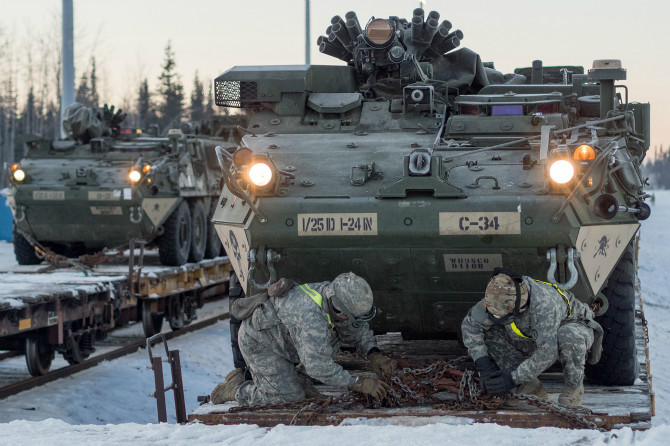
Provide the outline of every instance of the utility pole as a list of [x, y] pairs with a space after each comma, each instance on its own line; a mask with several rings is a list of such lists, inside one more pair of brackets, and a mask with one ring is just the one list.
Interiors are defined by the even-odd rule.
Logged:
[[305, 27], [305, 64], [308, 65], [310, 64], [310, 0], [305, 0], [305, 22], [306, 20]]
[[73, 0], [62, 0], [62, 81], [60, 117], [60, 132], [62, 137], [66, 136], [62, 126], [65, 109], [74, 102], [74, 58], [73, 21]]

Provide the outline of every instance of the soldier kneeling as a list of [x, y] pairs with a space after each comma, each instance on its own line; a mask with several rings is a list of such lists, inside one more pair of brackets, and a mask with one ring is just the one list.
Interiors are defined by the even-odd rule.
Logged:
[[352, 273], [345, 273], [336, 277], [333, 281], [292, 286], [281, 296], [266, 295], [254, 303], [253, 297], [238, 300], [254, 308], [252, 314], [242, 320], [238, 339], [240, 350], [251, 372], [252, 380], [244, 381], [244, 370], [236, 369], [229, 373], [225, 381], [217, 386], [212, 393], [211, 400], [214, 404], [235, 400], [242, 406], [282, 403], [305, 399], [305, 384], [296, 373], [296, 365], [301, 363], [307, 376], [332, 386], [343, 387], [381, 399], [387, 395], [387, 384], [377, 378], [361, 377], [355, 378], [332, 359], [343, 341], [353, 345], [360, 354], [367, 354], [373, 369], [379, 376], [390, 375], [395, 369], [396, 363], [381, 353], [377, 346], [374, 336], [367, 323], [376, 314], [371, 288], [365, 280]]
[[580, 407], [583, 393], [584, 365], [588, 355], [589, 363], [596, 364], [600, 358], [603, 330], [595, 320], [592, 310], [575, 298], [571, 292], [561, 290], [555, 285], [509, 272], [494, 275], [487, 285], [484, 299], [471, 308], [462, 323], [463, 341], [475, 363], [485, 390], [490, 394], [501, 396], [514, 389], [517, 393], [532, 394], [546, 399], [547, 393], [538, 376], [559, 359], [563, 368], [564, 386], [558, 400], [559, 404]]

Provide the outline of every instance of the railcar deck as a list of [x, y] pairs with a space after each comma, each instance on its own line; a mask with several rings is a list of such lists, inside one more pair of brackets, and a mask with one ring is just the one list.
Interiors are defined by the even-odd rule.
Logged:
[[88, 331], [103, 334], [107, 331], [130, 322], [144, 319], [147, 313], [159, 322], [173, 314], [185, 311], [182, 297], [186, 296], [200, 308], [206, 298], [226, 295], [230, 271], [230, 265], [227, 257], [219, 257], [176, 267], [160, 266], [156, 253], [150, 252], [145, 256], [142, 267], [129, 268], [129, 258], [124, 256], [86, 272], [71, 269], [55, 269], [42, 265], [14, 266], [0, 272], [0, 341], [0, 350], [24, 351], [27, 340], [34, 340], [60, 352], [72, 350], [72, 335]]

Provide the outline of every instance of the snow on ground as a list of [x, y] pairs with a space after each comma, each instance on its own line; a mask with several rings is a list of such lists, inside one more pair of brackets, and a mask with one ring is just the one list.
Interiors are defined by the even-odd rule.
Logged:
[[[380, 420], [352, 420], [339, 427], [296, 427], [280, 425], [272, 429], [246, 425], [233, 426], [175, 425], [171, 394], [167, 394], [169, 424], [156, 424], [156, 401], [147, 395], [153, 391], [153, 376], [146, 351], [141, 350], [131, 355], [104, 363], [96, 367], [0, 401], [0, 444], [17, 445], [62, 445], [85, 444], [90, 446], [116, 444], [153, 445], [211, 444], [316, 445], [434, 445], [492, 444], [501, 445], [666, 445], [670, 434], [670, 350], [664, 342], [670, 338], [670, 302], [666, 300], [667, 286], [664, 281], [670, 262], [670, 235], [665, 222], [670, 220], [670, 191], [655, 192], [656, 203], [652, 207], [652, 216], [643, 226], [640, 245], [640, 275], [649, 329], [653, 383], [656, 396], [656, 413], [651, 430], [640, 432], [624, 429], [608, 433], [553, 428], [517, 429], [489, 424], [472, 424], [468, 420], [445, 417], [434, 419], [407, 419], [396, 425], [386, 425]], [[230, 349], [229, 324], [223, 321], [206, 329], [169, 341], [170, 349], [180, 349], [187, 413], [197, 408], [197, 395], [206, 395], [233, 367]], [[11, 244], [0, 242], [0, 270], [15, 266]], [[3, 363], [2, 367], [25, 367], [22, 356]], [[155, 349], [156, 355], [165, 355], [161, 345]], [[166, 384], [170, 378], [166, 371]]]

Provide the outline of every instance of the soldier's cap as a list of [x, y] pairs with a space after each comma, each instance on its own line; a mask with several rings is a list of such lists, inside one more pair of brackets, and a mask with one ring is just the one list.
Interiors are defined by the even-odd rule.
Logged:
[[344, 314], [353, 319], [364, 320], [368, 320], [374, 317], [373, 293], [368, 283], [362, 278], [351, 272], [347, 272], [339, 275], [333, 280], [332, 285], [333, 295], [331, 298], [331, 302], [335, 310]]
[[[488, 312], [495, 317], [502, 317], [514, 312], [516, 299], [516, 287], [513, 279], [509, 276], [505, 274], [496, 274], [488, 283], [485, 292], [485, 301]], [[519, 308], [524, 307], [528, 301], [528, 288], [523, 281], [519, 284], [520, 288], [520, 301]]]

